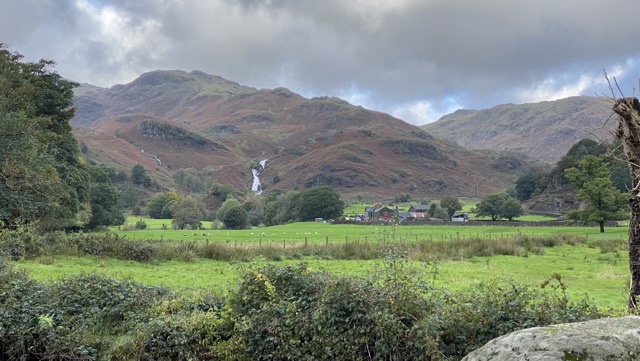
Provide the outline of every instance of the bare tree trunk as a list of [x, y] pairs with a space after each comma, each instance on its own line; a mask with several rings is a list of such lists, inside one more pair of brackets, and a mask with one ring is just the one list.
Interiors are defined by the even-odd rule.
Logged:
[[637, 314], [637, 309], [638, 299], [640, 295], [640, 103], [637, 98], [624, 98], [616, 100], [612, 110], [618, 115], [618, 128], [616, 136], [621, 142], [624, 148], [626, 158], [629, 166], [632, 184], [630, 203], [631, 211], [631, 217], [629, 225], [629, 238], [628, 242], [629, 262], [631, 278], [630, 288], [627, 309], [627, 314]]

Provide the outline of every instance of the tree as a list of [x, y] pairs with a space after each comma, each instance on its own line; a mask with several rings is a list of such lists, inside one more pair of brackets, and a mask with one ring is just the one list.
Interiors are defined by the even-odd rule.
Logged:
[[529, 173], [522, 176], [516, 181], [515, 189], [516, 195], [515, 193], [516, 198], [520, 201], [525, 201], [541, 193], [546, 189], [548, 182], [548, 175], [542, 172], [535, 172], [533, 173]]
[[166, 192], [157, 194], [148, 201], [147, 204], [146, 211], [148, 216], [155, 219], [160, 219], [173, 218], [170, 207], [171, 204], [179, 200], [179, 196], [174, 192]]
[[476, 217], [490, 216], [493, 221], [497, 220], [499, 218], [502, 208], [503, 203], [506, 199], [506, 195], [502, 194], [492, 194], [484, 197], [477, 206], [477, 210]]
[[640, 296], [640, 176], [640, 145], [636, 139], [640, 139], [640, 129], [638, 129], [638, 119], [640, 119], [640, 101], [636, 98], [623, 98], [616, 100], [612, 110], [618, 115], [618, 130], [615, 134], [617, 139], [622, 145], [624, 149], [624, 154], [629, 170], [631, 185], [631, 193], [629, 201], [631, 212], [629, 224], [628, 251], [629, 266], [631, 277], [627, 307], [627, 314], [637, 314], [638, 297]]
[[42, 228], [61, 228], [80, 227], [89, 222], [91, 211], [89, 196], [89, 176], [86, 163], [82, 160], [69, 123], [74, 114], [72, 104], [74, 83], [67, 81], [49, 69], [55, 63], [44, 59], [36, 63], [24, 63], [20, 54], [10, 52], [0, 42], [0, 165], [0, 220], [9, 225], [38, 221]]
[[99, 226], [120, 225], [125, 222], [125, 217], [119, 206], [119, 196], [117, 191], [108, 175], [107, 171], [104, 167], [90, 166], [89, 171], [91, 177], [90, 196], [91, 209], [92, 213], [90, 221], [85, 227], [91, 229]]
[[239, 206], [241, 206], [241, 204], [236, 198], [231, 195], [228, 195], [228, 197], [222, 204], [218, 209], [217, 213], [217, 217], [219, 221], [224, 221], [224, 217], [226, 212], [230, 209]]
[[457, 197], [449, 196], [440, 200], [440, 207], [446, 211], [450, 220], [453, 215], [454, 215], [456, 211], [462, 210], [463, 206], [461, 202], [459, 201]]
[[131, 174], [131, 179], [134, 184], [139, 185], [144, 185], [147, 177], [145, 168], [141, 165], [140, 164], [136, 164], [136, 165], [132, 167]]
[[203, 214], [199, 209], [196, 200], [189, 196], [186, 197], [169, 205], [173, 218], [172, 223], [173, 229], [184, 229], [188, 227], [192, 229], [198, 229], [202, 226], [201, 221], [203, 218]]
[[623, 219], [628, 217], [628, 209], [627, 202], [628, 196], [621, 192], [613, 186], [610, 176], [609, 170], [602, 158], [591, 155], [586, 155], [579, 162], [579, 168], [572, 168], [565, 170], [565, 176], [570, 182], [578, 187], [576, 198], [587, 202], [587, 207], [583, 210], [576, 210], [569, 212], [569, 218], [589, 222], [595, 222], [599, 224], [600, 232], [604, 232], [604, 225], [607, 220], [614, 220]]
[[507, 197], [503, 202], [500, 213], [499, 214], [501, 218], [507, 218], [510, 222], [514, 218], [516, 218], [524, 214], [523, 208], [519, 202], [513, 197]]
[[496, 194], [485, 196], [477, 206], [477, 211], [476, 216], [481, 217], [486, 216], [490, 216], [493, 221], [497, 220], [500, 218], [506, 218], [510, 221], [515, 218], [523, 214], [524, 212], [519, 202], [514, 198], [504, 193]]
[[248, 219], [247, 211], [241, 206], [236, 206], [231, 208], [226, 212], [224, 216], [223, 221], [225, 228], [234, 230], [238, 229], [242, 229], [246, 228], [247, 223]]
[[328, 186], [318, 186], [302, 192], [297, 200], [295, 207], [297, 215], [297, 219], [304, 221], [314, 220], [316, 218], [321, 218], [328, 219], [340, 217], [342, 215], [344, 208], [344, 203], [340, 198], [340, 194], [335, 190]]

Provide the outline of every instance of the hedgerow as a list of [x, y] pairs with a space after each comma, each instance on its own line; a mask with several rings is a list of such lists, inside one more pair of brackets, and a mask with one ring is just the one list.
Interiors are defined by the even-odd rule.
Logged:
[[[36, 283], [24, 273], [0, 261], [0, 359], [35, 360], [323, 360], [349, 359], [376, 360], [456, 360], [495, 337], [519, 329], [556, 323], [580, 321], [605, 316], [587, 297], [575, 303], [567, 299], [561, 276], [553, 275], [541, 288], [498, 282], [481, 283], [467, 290], [454, 293], [431, 286], [428, 263], [422, 269], [407, 260], [414, 250], [401, 243], [388, 243], [377, 250], [385, 262], [369, 277], [347, 278], [309, 269], [306, 265], [246, 267], [237, 288], [224, 296], [205, 291], [175, 294], [163, 289], [93, 274], [76, 276], [50, 283]], [[197, 255], [202, 251], [214, 253], [222, 251], [208, 244], [202, 249], [192, 244], [173, 245], [172, 253], [148, 243], [131, 242], [114, 235], [38, 236], [28, 228], [2, 233], [4, 258], [13, 259], [53, 251], [142, 260], [169, 257], [169, 253]], [[535, 239], [522, 239], [519, 248], [531, 251], [538, 247]], [[12, 238], [18, 245], [12, 248]]]

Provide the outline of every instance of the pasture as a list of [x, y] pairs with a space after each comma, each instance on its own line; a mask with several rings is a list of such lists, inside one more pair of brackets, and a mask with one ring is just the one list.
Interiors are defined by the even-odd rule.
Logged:
[[[541, 254], [526, 254], [522, 256], [501, 256], [481, 257], [452, 261], [425, 260], [408, 261], [406, 265], [414, 275], [418, 275], [425, 283], [438, 287], [444, 287], [452, 291], [462, 290], [476, 283], [508, 281], [538, 287], [556, 273], [560, 275], [568, 297], [576, 300], [587, 294], [601, 307], [611, 308], [616, 312], [624, 312], [628, 287], [628, 260], [626, 252], [616, 249], [604, 251], [598, 247], [585, 245], [563, 245], [544, 249]], [[279, 261], [269, 261], [260, 257], [247, 262], [219, 261], [197, 258], [187, 261], [174, 260], [144, 263], [95, 257], [46, 256], [29, 260], [21, 260], [13, 264], [26, 270], [35, 280], [50, 281], [78, 274], [98, 273], [122, 279], [128, 279], [151, 285], [163, 286], [179, 291], [186, 291], [190, 289], [207, 289], [222, 293], [236, 287], [242, 270], [248, 267], [272, 263], [287, 265], [305, 262], [313, 269], [322, 269], [335, 274], [348, 276], [374, 277], [377, 273], [385, 271], [386, 263], [382, 260], [331, 260], [308, 257], [301, 259], [283, 259]], [[552, 281], [551, 285], [560, 286]]]
[[[467, 224], [430, 225], [408, 226], [353, 224], [336, 224], [313, 222], [300, 222], [282, 225], [241, 230], [219, 230], [215, 229], [193, 230], [174, 230], [170, 228], [171, 219], [142, 219], [148, 224], [145, 230], [134, 230], [133, 225], [139, 218], [129, 217], [124, 226], [112, 228], [114, 232], [131, 240], [162, 241], [214, 242], [246, 244], [258, 243], [265, 244], [301, 245], [306, 243], [332, 243], [353, 241], [374, 242], [431, 240], [474, 239], [478, 238], [490, 239], [521, 236], [559, 236], [566, 235], [582, 237], [590, 239], [625, 239], [629, 230], [626, 226], [614, 227], [607, 227], [604, 233], [599, 233], [597, 227], [577, 226], [540, 226], [520, 227], [512, 225], [508, 222], [498, 222], [494, 225], [474, 226]], [[162, 224], [168, 225], [169, 229], [162, 229]]]

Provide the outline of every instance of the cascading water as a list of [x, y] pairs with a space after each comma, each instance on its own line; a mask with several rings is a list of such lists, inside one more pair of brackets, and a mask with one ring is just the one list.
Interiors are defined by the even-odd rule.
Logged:
[[266, 168], [266, 165], [267, 159], [266, 159], [259, 162], [260, 166], [261, 167], [252, 168], [253, 180], [252, 187], [252, 191], [259, 195], [263, 192], [262, 191], [261, 183], [259, 178], [260, 172]]

